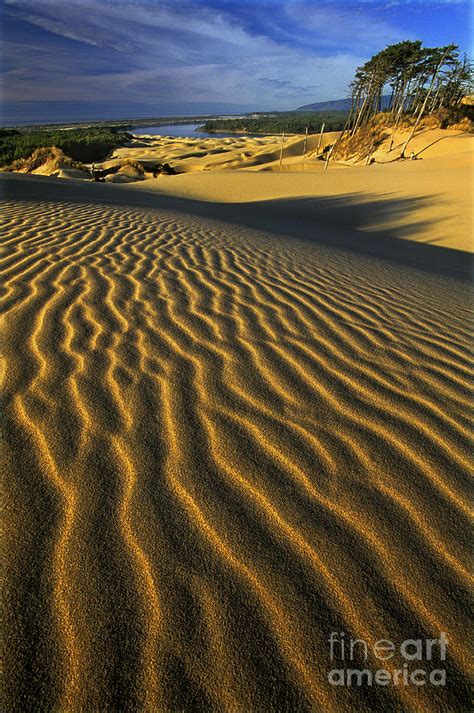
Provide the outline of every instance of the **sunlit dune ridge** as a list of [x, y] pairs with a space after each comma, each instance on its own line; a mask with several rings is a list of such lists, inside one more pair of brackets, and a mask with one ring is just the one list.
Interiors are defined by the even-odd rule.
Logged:
[[[467, 701], [469, 562], [469, 483], [471, 374], [469, 364], [469, 305], [464, 281], [379, 259], [184, 213], [134, 206], [131, 198], [119, 188], [122, 204], [55, 199], [50, 183], [42, 199], [4, 202], [4, 251], [1, 264], [4, 356], [5, 560], [6, 709], [283, 711], [420, 710], [463, 709]], [[328, 637], [333, 630], [373, 643], [448, 635], [447, 686], [331, 687]], [[404, 666], [398, 655], [382, 664], [389, 671]], [[368, 668], [382, 667], [369, 651]]]

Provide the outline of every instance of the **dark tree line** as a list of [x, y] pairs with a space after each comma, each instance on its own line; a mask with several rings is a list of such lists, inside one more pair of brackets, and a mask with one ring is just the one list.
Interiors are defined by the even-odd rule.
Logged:
[[209, 132], [225, 132], [265, 134], [279, 134], [284, 131], [289, 134], [296, 134], [303, 133], [308, 129], [310, 133], [318, 133], [323, 122], [327, 131], [338, 131], [343, 129], [347, 116], [347, 111], [334, 110], [323, 112], [280, 112], [269, 116], [263, 115], [256, 117], [244, 117], [236, 119], [220, 119], [207, 121], [200, 129]]
[[460, 57], [458, 46], [451, 44], [443, 47], [423, 48], [421, 41], [404, 41], [387, 47], [375, 55], [367, 62], [356, 70], [355, 78], [350, 87], [351, 91], [352, 104], [347, 124], [347, 128], [353, 133], [360, 127], [366, 126], [371, 117], [382, 110], [382, 95], [387, 86], [391, 91], [388, 110], [396, 122], [404, 114], [411, 114], [417, 117], [435, 112], [443, 108], [457, 108], [463, 96], [473, 91], [472, 66], [466, 56]]

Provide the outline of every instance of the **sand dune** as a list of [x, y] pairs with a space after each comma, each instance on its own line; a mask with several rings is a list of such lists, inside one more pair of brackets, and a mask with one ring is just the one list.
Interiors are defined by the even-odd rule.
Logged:
[[[154, 136], [139, 136], [127, 146], [114, 151], [112, 158], [103, 165], [113, 163], [115, 158], [130, 158], [171, 163], [179, 173], [188, 173], [215, 170], [241, 170], [272, 171], [280, 169], [281, 136], [275, 135], [256, 137], [241, 135], [228, 138], [185, 138]], [[338, 138], [341, 132], [326, 132], [320, 139], [319, 135], [311, 135], [307, 140], [306, 155], [308, 166], [316, 161], [316, 166], [321, 162], [316, 157], [322, 155], [323, 149]], [[301, 164], [305, 137], [299, 135], [289, 135], [283, 141], [283, 157], [286, 167]]]
[[[408, 132], [398, 132], [391, 154], [386, 153], [391, 139], [386, 140], [374, 154], [377, 163], [371, 166], [332, 164], [326, 172], [323, 162], [316, 157], [319, 136], [309, 136], [306, 160], [302, 163], [303, 136], [286, 137], [281, 167], [279, 160], [279, 137], [238, 137], [227, 139], [174, 139], [163, 137], [140, 138], [129, 147], [118, 149], [106, 165], [129, 158], [145, 161], [168, 162], [183, 175], [161, 176], [132, 184], [133, 189], [210, 203], [244, 203], [246, 213], [249, 205], [272, 200], [270, 225], [274, 224], [274, 213], [295, 213], [319, 224], [324, 215], [320, 201], [321, 197], [341, 200], [344, 207], [348, 194], [352, 196], [351, 209], [331, 218], [331, 223], [339, 222], [369, 233], [383, 230], [389, 235], [471, 252], [474, 248], [471, 204], [473, 185], [472, 153], [474, 146], [474, 136], [456, 130], [422, 129], [414, 138], [411, 146], [420, 160], [393, 162], [393, 155], [399, 153]], [[337, 133], [323, 134], [321, 147], [331, 144], [338, 137]], [[354, 202], [360, 206], [354, 211]]]
[[[127, 146], [114, 151], [110, 159], [101, 164], [105, 166], [116, 163], [118, 159], [131, 158], [143, 161], [158, 161], [170, 163], [179, 173], [231, 170], [259, 171], [321, 171], [324, 164], [322, 160], [325, 147], [332, 145], [339, 137], [341, 132], [327, 132], [322, 135], [310, 135], [307, 140], [301, 135], [287, 135], [283, 141], [283, 151], [281, 135], [255, 137], [240, 135], [228, 138], [188, 138], [153, 136], [138, 136]], [[450, 130], [421, 128], [416, 133], [409, 145], [409, 153], [412, 149], [417, 157], [424, 159], [472, 151], [474, 137], [469, 133], [454, 129]], [[402, 147], [410, 133], [409, 129], [396, 131], [390, 152], [392, 130], [387, 128], [385, 138], [372, 154], [377, 163], [392, 162], [398, 158]], [[351, 161], [339, 162], [339, 166], [350, 164], [366, 164], [366, 156], [355, 156]], [[331, 167], [337, 166], [338, 162], [332, 162]]]
[[[376, 165], [368, 168], [355, 166], [333, 166], [328, 171], [302, 172], [224, 172], [216, 171], [163, 177], [129, 184], [134, 191], [206, 203], [206, 213], [228, 213], [233, 205], [235, 215], [261, 214], [261, 225], [273, 229], [289, 217], [308, 221], [303, 233], [314, 232], [321, 233], [321, 223], [329, 219], [331, 229], [328, 235], [332, 241], [335, 224], [359, 229], [366, 238], [373, 234], [400, 238], [473, 253], [474, 249], [471, 203], [472, 199], [473, 177], [471, 152], [467, 152], [414, 162], [410, 161], [388, 166]], [[262, 209], [265, 205], [270, 209], [264, 217]]]
[[[462, 710], [467, 707], [469, 560], [469, 492], [470, 420], [469, 315], [464, 254], [358, 230], [354, 205], [319, 206], [325, 217], [317, 227], [254, 196], [254, 203], [232, 205], [180, 199], [125, 187], [11, 176], [4, 179], [4, 251], [1, 264], [4, 357], [5, 553], [6, 710], [195, 710], [237, 711]], [[332, 667], [327, 640], [334, 630], [369, 642], [435, 637], [445, 630], [449, 639], [446, 687], [331, 687], [326, 678]], [[397, 656], [383, 665], [390, 671], [404, 664]], [[159, 179], [170, 186], [180, 176]], [[381, 668], [370, 656], [366, 666]]]

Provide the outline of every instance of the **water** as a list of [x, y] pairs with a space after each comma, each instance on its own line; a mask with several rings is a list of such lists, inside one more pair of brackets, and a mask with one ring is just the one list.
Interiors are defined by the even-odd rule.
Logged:
[[131, 130], [131, 133], [138, 136], [143, 135], [156, 135], [177, 137], [202, 138], [221, 138], [236, 137], [240, 135], [249, 136], [253, 134], [240, 134], [229, 132], [214, 132], [210, 133], [205, 131], [197, 131], [196, 129], [203, 124], [191, 124], [157, 125], [145, 127], [137, 127]]

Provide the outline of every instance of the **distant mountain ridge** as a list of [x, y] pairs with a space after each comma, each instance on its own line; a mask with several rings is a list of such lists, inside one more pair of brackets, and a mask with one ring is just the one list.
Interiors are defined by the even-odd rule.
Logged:
[[[317, 112], [334, 111], [348, 111], [351, 106], [351, 100], [349, 97], [344, 99], [332, 100], [324, 102], [316, 102], [298, 107], [295, 111], [313, 111]], [[382, 98], [382, 107], [383, 109], [388, 107], [390, 99], [390, 95], [384, 95]]]

